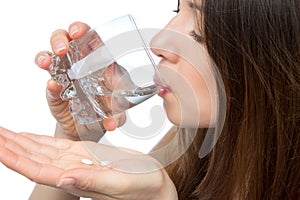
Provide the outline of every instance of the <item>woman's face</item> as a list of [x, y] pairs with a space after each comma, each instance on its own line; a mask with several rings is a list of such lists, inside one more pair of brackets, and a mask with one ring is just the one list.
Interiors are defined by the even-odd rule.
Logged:
[[196, 27], [201, 25], [201, 21], [196, 22], [195, 15], [195, 10], [201, 15], [201, 5], [196, 5], [190, 0], [181, 0], [178, 14], [170, 21], [167, 25], [151, 42], [152, 51], [161, 58], [159, 65], [159, 69], [168, 87], [158, 94], [163, 98], [165, 110], [170, 121], [175, 124], [182, 127], [210, 127], [214, 126], [216, 117], [216, 86], [209, 57], [205, 48], [205, 44], [200, 29]]

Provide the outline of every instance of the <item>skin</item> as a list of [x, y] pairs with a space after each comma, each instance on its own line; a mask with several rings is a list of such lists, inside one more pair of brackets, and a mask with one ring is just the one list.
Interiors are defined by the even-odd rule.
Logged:
[[[57, 124], [59, 131], [57, 131], [57, 135], [61, 137], [75, 140], [79, 140], [77, 131], [76, 126], [80, 126], [74, 120], [69, 111], [69, 102], [61, 100], [60, 94], [62, 87], [56, 83], [53, 79], [50, 79], [47, 84], [46, 95], [47, 101], [51, 112], [57, 121]], [[71, 39], [75, 39], [79, 37], [85, 33], [90, 27], [83, 23], [76, 22], [70, 25], [70, 33], [64, 30], [56, 30], [52, 35], [50, 41], [52, 48], [53, 53], [59, 56], [65, 54], [68, 50], [68, 43]], [[48, 71], [51, 63], [51, 53], [47, 51], [42, 51], [37, 54], [35, 58], [35, 63], [42, 69]], [[124, 115], [120, 115], [105, 119], [101, 122], [106, 130], [112, 131], [122, 123], [121, 121], [124, 121]], [[79, 127], [80, 129], [84, 129], [86, 127]]]
[[181, 127], [207, 127], [215, 125], [216, 113], [211, 109], [216, 106], [213, 100], [216, 93], [215, 81], [211, 71], [211, 65], [209, 61], [209, 57], [206, 51], [205, 44], [201, 42], [196, 43], [191, 33], [195, 28], [194, 14], [193, 9], [194, 5], [191, 5], [189, 1], [181, 1], [180, 11], [156, 37], [152, 40], [151, 44], [152, 50], [156, 55], [161, 57], [161, 61], [159, 62], [160, 71], [166, 83], [170, 88], [158, 94], [164, 99], [164, 107], [170, 121], [174, 124]]
[[[70, 140], [41, 136], [25, 133], [17, 134], [4, 128], [0, 128], [0, 160], [4, 165], [38, 183], [55, 187], [74, 195], [79, 196], [100, 199], [140, 199], [141, 195], [145, 199], [177, 199], [176, 189], [164, 169], [158, 166], [159, 170], [153, 172], [138, 174], [125, 173], [109, 167], [104, 167], [94, 160], [84, 146], [93, 145], [101, 151], [110, 147], [91, 142], [75, 141], [79, 139], [76, 126], [78, 126], [69, 113], [67, 101], [62, 101], [59, 96], [61, 88], [55, 81], [49, 80], [47, 86], [47, 98], [50, 109], [57, 122], [56, 136]], [[151, 43], [152, 51], [161, 58], [160, 71], [169, 87], [164, 89], [159, 95], [164, 99], [164, 106], [169, 119], [176, 125], [184, 127], [207, 127], [213, 125], [215, 116], [212, 111], [213, 104], [211, 95], [215, 93], [214, 87], [208, 85], [214, 85], [214, 81], [210, 71], [210, 66], [204, 44], [196, 43], [190, 33], [194, 28], [194, 18], [192, 6], [186, 1], [182, 1], [179, 14], [173, 18], [164, 30], [170, 30], [170, 32], [163, 31], [156, 36]], [[81, 36], [90, 28], [87, 24], [76, 22], [70, 25], [68, 32], [64, 30], [58, 30], [53, 33], [50, 41], [53, 52], [57, 55], [64, 55], [68, 49], [68, 42]], [[51, 63], [50, 52], [43, 51], [37, 54], [35, 62], [41, 69], [48, 70]], [[112, 130], [121, 125], [125, 119], [123, 115], [103, 120], [103, 125], [106, 130]], [[93, 160], [95, 165], [91, 166], [80, 163], [81, 158], [87, 158]], [[188, 45], [182, 46], [177, 41], [178, 37], [185, 39]], [[130, 165], [134, 159], [123, 161], [122, 165]], [[154, 161], [148, 158], [149, 162], [154, 165], [159, 165]], [[195, 59], [192, 55], [198, 55]], [[112, 147], [111, 152], [116, 149]], [[79, 127], [85, 129], [87, 127]]]
[[[25, 133], [18, 134], [0, 127], [0, 158], [1, 162], [11, 169], [27, 177], [37, 183], [54, 187], [58, 187], [74, 195], [84, 197], [99, 199], [140, 199], [141, 195], [145, 199], [156, 199], [159, 197], [167, 197], [163, 199], [175, 199], [176, 190], [164, 170], [159, 170], [152, 172], [139, 174], [129, 173], [125, 173], [108, 166], [103, 166], [88, 153], [85, 145], [93, 145], [99, 151], [107, 151], [113, 153], [116, 149], [113, 147], [87, 142], [78, 142], [65, 139], [59, 139], [51, 137]], [[139, 163], [132, 159], [127, 159], [120, 164], [135, 167]], [[79, 161], [83, 158], [85, 158], [93, 161], [93, 165], [84, 164]], [[155, 161], [145, 157], [147, 164], [158, 165]], [[132, 155], [136, 155], [135, 151]], [[140, 180], [146, 180], [141, 182]]]

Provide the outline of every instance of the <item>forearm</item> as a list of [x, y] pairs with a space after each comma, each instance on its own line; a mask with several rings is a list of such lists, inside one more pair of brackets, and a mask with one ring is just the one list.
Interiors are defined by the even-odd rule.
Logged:
[[29, 199], [30, 200], [68, 200], [79, 200], [80, 198], [81, 197], [77, 197], [63, 191], [59, 189], [43, 185], [41, 185], [37, 184], [34, 189]]

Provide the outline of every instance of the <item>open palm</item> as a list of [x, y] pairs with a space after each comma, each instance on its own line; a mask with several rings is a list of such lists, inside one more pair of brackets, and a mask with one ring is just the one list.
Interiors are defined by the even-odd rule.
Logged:
[[[161, 168], [157, 162], [145, 155], [126, 149], [121, 149], [92, 142], [73, 141], [65, 139], [60, 139], [47, 136], [43, 136], [27, 133], [16, 133], [0, 127], [0, 161], [9, 168], [27, 177], [31, 180], [38, 183], [54, 187], [58, 187], [74, 195], [85, 197], [100, 199], [121, 199], [125, 200], [134, 199], [155, 199], [163, 197], [165, 195], [173, 195], [177, 193], [172, 182], [165, 171]], [[105, 162], [104, 166], [100, 159], [91, 155], [102, 155], [104, 159], [111, 158], [110, 163]], [[93, 163], [85, 163], [80, 161], [83, 159], [88, 159]]]
[[16, 171], [34, 181], [43, 184], [54, 186], [58, 184], [59, 177], [63, 171], [76, 168], [85, 168], [90, 166], [80, 162], [81, 158], [93, 159], [84, 147], [83, 143], [79, 142], [74, 142], [69, 140], [37, 135], [28, 133], [22, 133], [16, 134], [8, 130], [1, 128], [0, 135], [0, 153], [1, 161], [8, 167]]

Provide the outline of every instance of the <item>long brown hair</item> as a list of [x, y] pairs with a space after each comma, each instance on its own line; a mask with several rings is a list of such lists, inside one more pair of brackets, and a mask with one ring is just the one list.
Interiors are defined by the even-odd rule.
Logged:
[[[227, 111], [225, 125], [217, 144], [211, 153], [203, 159], [196, 159], [203, 136], [201, 129], [194, 143], [185, 154], [175, 163], [166, 168], [177, 187], [179, 198], [183, 200], [190, 199], [273, 199], [297, 199], [300, 195], [300, 0], [202, 0], [203, 12], [199, 19], [203, 17], [202, 31], [204, 31], [205, 41], [209, 54], [216, 64], [222, 76], [225, 86], [227, 98]], [[194, 0], [199, 4], [201, 0]]]

